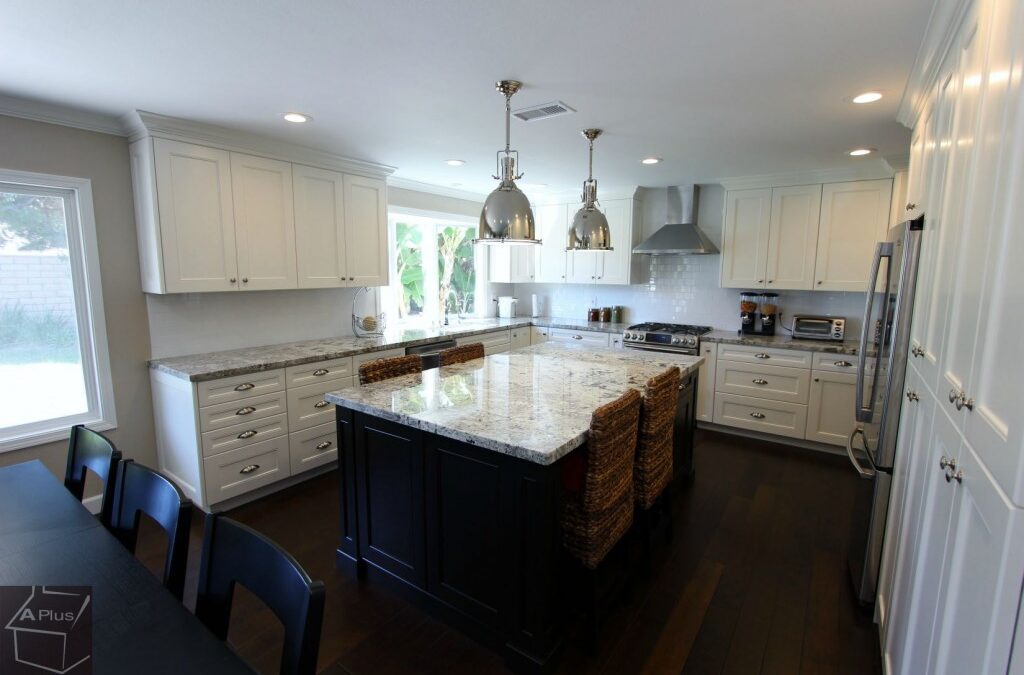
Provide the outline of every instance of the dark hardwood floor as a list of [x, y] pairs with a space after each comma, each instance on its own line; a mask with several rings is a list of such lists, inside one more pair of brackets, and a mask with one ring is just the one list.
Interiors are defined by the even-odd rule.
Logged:
[[[701, 430], [697, 438], [695, 482], [676, 493], [674, 538], [656, 547], [653, 575], [631, 575], [622, 593], [612, 604], [595, 651], [589, 647], [584, 630], [573, 630], [557, 669], [562, 673], [881, 673], [877, 632], [870, 614], [856, 607], [846, 570], [846, 546], [856, 475], [844, 458]], [[448, 675], [508, 672], [502, 659], [378, 585], [358, 582], [334, 567], [338, 528], [337, 476], [331, 473], [233, 511], [229, 515], [270, 536], [295, 556], [313, 578], [324, 580], [328, 590], [319, 661], [321, 673], [336, 674], [442, 673]], [[262, 673], [277, 673], [283, 632], [272, 613], [246, 591], [236, 591], [229, 640], [238, 653]], [[155, 573], [161, 568], [164, 542], [155, 525], [147, 525], [140, 534], [138, 555]], [[196, 512], [191, 541], [185, 604], [193, 608], [203, 518]]]

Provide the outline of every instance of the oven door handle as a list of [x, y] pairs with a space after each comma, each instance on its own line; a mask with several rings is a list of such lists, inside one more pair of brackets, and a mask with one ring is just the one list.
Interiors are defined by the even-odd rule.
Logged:
[[699, 354], [699, 348], [688, 349], [682, 349], [666, 348], [659, 346], [651, 346], [632, 343], [624, 343], [623, 347], [629, 349], [633, 349], [657, 352], [669, 354], [676, 354], [694, 356]]

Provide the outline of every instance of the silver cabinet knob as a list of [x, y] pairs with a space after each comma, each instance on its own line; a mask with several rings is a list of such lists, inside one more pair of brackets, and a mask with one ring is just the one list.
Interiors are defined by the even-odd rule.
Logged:
[[237, 435], [237, 438], [243, 440], [251, 438], [258, 434], [258, 430], [246, 430]]
[[249, 279], [247, 277], [243, 277], [242, 280], [243, 283], [248, 283]]
[[322, 400], [314, 404], [314, 408], [320, 409], [324, 408], [330, 405], [330, 404], [327, 400]]
[[951, 470], [947, 471], [945, 475], [946, 482], [949, 483], [955, 480], [958, 484], [962, 484], [964, 473], [962, 469], [954, 472]]
[[241, 474], [248, 474], [253, 472], [259, 469], [261, 465], [255, 464], [249, 464], [242, 468], [239, 472]]
[[242, 383], [233, 388], [234, 390], [239, 392], [246, 391], [253, 389], [256, 386], [252, 383]]
[[771, 358], [769, 354], [765, 353], [758, 353], [754, 355], [754, 357], [760, 359], [769, 359]]
[[911, 354], [915, 357], [920, 357], [924, 356], [925, 350], [919, 345], [915, 343], [911, 350]]
[[916, 402], [920, 400], [920, 398], [918, 394], [912, 390], [908, 390], [906, 393], [907, 400], [912, 402]]
[[955, 459], [947, 458], [944, 454], [940, 459], [939, 464], [940, 469], [945, 470], [947, 469], [954, 470], [956, 469], [956, 464]]
[[906, 205], [906, 210], [909, 211], [913, 211], [917, 207], [916, 203], [908, 202]]
[[233, 277], [229, 279], [229, 282], [233, 284], [236, 283], [236, 279], [237, 278]]
[[753, 385], [754, 384], [763, 386], [768, 384], [768, 380], [761, 378], [756, 378], [752, 380]]
[[763, 279], [759, 279], [758, 281], [757, 279], [757, 283], [759, 284], [764, 283], [764, 281]]
[[256, 411], [256, 408], [251, 406], [246, 406], [235, 411], [235, 415], [241, 416], [248, 415]]
[[967, 397], [966, 392], [960, 391], [955, 401], [955, 406], [958, 411], [966, 407], [970, 411], [972, 411], [974, 406], [974, 400]]
[[355, 277], [354, 276], [350, 276], [349, 279], [350, 281], [354, 281], [355, 279]]
[[572, 339], [577, 340], [581, 340], [584, 338], [580, 335], [574, 335], [573, 334]]
[[315, 446], [315, 450], [321, 451], [331, 447], [332, 443], [331, 441], [322, 441]]
[[839, 367], [848, 368], [853, 366], [852, 362], [847, 361], [843, 360], [841, 361], [835, 361], [833, 364], [834, 366]]
[[821, 280], [816, 281], [817, 285], [822, 285], [823, 283], [823, 281]]
[[949, 391], [948, 397], [949, 403], [954, 403], [958, 400], [959, 396], [958, 391], [954, 388]]
[[313, 371], [312, 375], [318, 377], [323, 376], [331, 372], [327, 369], [325, 369], [321, 368], [314, 371]]
[[767, 283], [772, 284], [774, 280], [769, 279]]

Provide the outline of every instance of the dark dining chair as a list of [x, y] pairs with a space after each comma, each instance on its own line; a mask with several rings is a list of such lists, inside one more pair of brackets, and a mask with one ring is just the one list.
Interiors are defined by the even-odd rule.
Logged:
[[364, 385], [410, 374], [423, 372], [422, 358], [416, 354], [378, 359], [366, 362], [359, 366], [358, 373], [360, 385]]
[[285, 627], [285, 638], [280, 671], [282, 675], [313, 675], [316, 670], [326, 591], [322, 581], [313, 581], [294, 558], [274, 542], [251, 528], [223, 516], [208, 514], [206, 519], [195, 614], [220, 640], [227, 640], [234, 586], [239, 583], [258, 597], [271, 609]]
[[162, 581], [166, 588], [181, 601], [183, 594], [187, 565], [189, 535], [192, 512], [192, 503], [171, 480], [159, 473], [131, 460], [124, 460], [118, 466], [112, 513], [111, 531], [131, 553], [135, 552], [141, 514], [145, 514], [158, 523], [168, 536], [168, 544]]
[[87, 471], [97, 476], [103, 483], [100, 521], [106, 527], [110, 527], [116, 468], [122, 457], [121, 453], [110, 440], [101, 434], [91, 430], [82, 425], [76, 425], [71, 428], [67, 463], [64, 484], [74, 497], [81, 501], [84, 495]]
[[483, 343], [476, 342], [462, 345], [443, 350], [439, 354], [439, 365], [444, 366], [467, 362], [473, 360], [485, 358], [485, 348]]

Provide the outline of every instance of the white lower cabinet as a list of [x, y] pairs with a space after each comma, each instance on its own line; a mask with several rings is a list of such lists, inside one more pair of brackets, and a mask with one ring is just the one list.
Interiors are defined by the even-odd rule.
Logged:
[[291, 475], [288, 438], [283, 436], [278, 438], [262, 441], [203, 459], [203, 472], [206, 483], [206, 498], [211, 504], [242, 495], [257, 488], [271, 484]]
[[608, 333], [597, 331], [578, 330], [559, 328], [550, 328], [548, 331], [548, 340], [560, 342], [578, 343], [606, 347], [610, 344]]
[[812, 372], [805, 439], [843, 446], [856, 424], [854, 412], [855, 402], [856, 375], [852, 373], [840, 373], [816, 370]]
[[531, 342], [531, 327], [525, 327], [521, 328], [511, 329], [510, 334], [511, 340], [511, 349], [515, 350], [524, 347], [530, 346]]
[[333, 420], [330, 422], [292, 433], [289, 439], [290, 465], [292, 476], [303, 472], [323, 465], [332, 463], [338, 459], [338, 443], [336, 426]]
[[713, 343], [703, 343], [701, 347], [701, 356], [705, 359], [698, 371], [698, 385], [696, 418], [701, 421], [712, 422], [714, 415], [714, 396], [718, 345]]
[[469, 336], [462, 338], [457, 338], [455, 343], [459, 346], [475, 343], [481, 343], [484, 345], [485, 355], [509, 352], [512, 348], [511, 335], [511, 330], [504, 330]]
[[530, 341], [531, 345], [539, 344], [548, 341], [550, 329], [546, 327], [532, 326], [530, 330]]
[[714, 423], [794, 438], [803, 438], [806, 425], [807, 405], [738, 395], [719, 392], [715, 393]]

